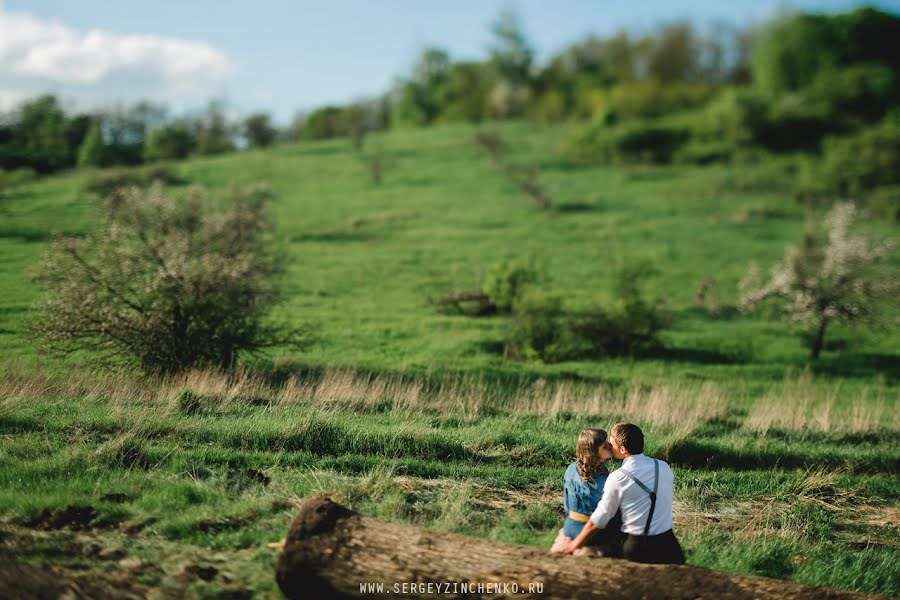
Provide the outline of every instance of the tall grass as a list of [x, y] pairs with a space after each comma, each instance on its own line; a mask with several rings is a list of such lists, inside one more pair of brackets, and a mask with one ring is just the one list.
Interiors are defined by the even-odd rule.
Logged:
[[782, 383], [755, 401], [749, 412], [744, 425], [748, 430], [764, 434], [774, 429], [798, 432], [813, 431], [832, 433], [870, 433], [900, 430], [900, 414], [897, 410], [897, 397], [880, 386], [866, 386], [853, 399], [842, 393], [840, 382], [831, 384], [815, 384], [809, 371], [803, 371], [797, 376], [787, 375]]

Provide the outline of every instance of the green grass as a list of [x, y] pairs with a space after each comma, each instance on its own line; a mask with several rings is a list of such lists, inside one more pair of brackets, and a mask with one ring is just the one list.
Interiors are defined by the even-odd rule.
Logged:
[[[782, 255], [784, 243], [797, 241], [803, 229], [803, 211], [782, 189], [791, 157], [750, 165], [699, 167], [575, 167], [556, 156], [564, 128], [517, 123], [496, 125], [510, 143], [513, 162], [542, 166], [541, 178], [558, 209], [543, 213], [532, 206], [471, 142], [475, 127], [457, 126], [373, 135], [367, 143], [383, 146], [387, 159], [384, 183], [375, 186], [347, 140], [287, 145], [268, 150], [193, 160], [172, 166], [178, 177], [218, 190], [232, 182], [265, 181], [276, 194], [273, 209], [280, 236], [287, 241], [292, 261], [283, 284], [287, 300], [278, 313], [295, 321], [319, 324], [319, 340], [304, 353], [273, 350], [274, 359], [384, 371], [435, 370], [569, 376], [621, 383], [659, 379], [769, 382], [806, 363], [807, 350], [801, 333], [762, 316], [733, 314], [737, 283], [753, 260], [768, 266]], [[534, 256], [547, 274], [549, 288], [563, 293], [575, 305], [606, 298], [617, 263], [648, 259], [660, 273], [646, 282], [650, 294], [664, 296], [674, 314], [673, 328], [664, 334], [665, 352], [653, 359], [585, 361], [548, 365], [504, 362], [497, 350], [506, 330], [504, 318], [472, 319], [439, 315], [428, 300], [454, 288], [475, 286], [496, 261]], [[20, 326], [38, 292], [27, 276], [50, 233], [83, 233], [91, 227], [95, 197], [84, 190], [94, 174], [80, 171], [25, 184], [0, 202], [0, 358], [45, 362]], [[822, 359], [812, 367], [817, 374], [846, 380], [849, 385], [879, 375], [896, 382], [900, 336], [834, 327]], [[706, 277], [712, 277], [725, 310], [718, 314], [693, 306], [694, 293]], [[896, 234], [896, 227], [876, 221], [863, 224], [878, 235]]]
[[[273, 574], [274, 553], [264, 545], [283, 536], [301, 498], [323, 490], [357, 510], [378, 517], [494, 539], [549, 547], [561, 522], [561, 478], [580, 428], [633, 419], [648, 431], [649, 453], [669, 460], [676, 472], [676, 526], [692, 565], [900, 596], [897, 552], [900, 445], [897, 416], [900, 334], [833, 327], [820, 361], [808, 366], [804, 332], [762, 315], [736, 313], [737, 284], [752, 260], [768, 267], [803, 231], [804, 211], [785, 192], [794, 159], [788, 155], [757, 164], [698, 167], [577, 167], [558, 157], [565, 128], [510, 122], [489, 127], [503, 132], [516, 163], [537, 165], [556, 209], [541, 213], [470, 143], [476, 127], [456, 126], [373, 135], [365, 143], [385, 148], [384, 183], [375, 186], [349, 140], [307, 143], [173, 164], [178, 177], [219, 190], [231, 183], [265, 182], [273, 189], [276, 229], [291, 251], [279, 316], [319, 326], [316, 342], [302, 353], [276, 348], [255, 366], [268, 373], [274, 386], [223, 381], [218, 375], [135, 382], [117, 373], [85, 373], [90, 356], [58, 360], [42, 355], [22, 326], [40, 292], [28, 276], [52, 233], [88, 233], [97, 199], [85, 189], [96, 172], [77, 171], [30, 182], [0, 197], [0, 364], [17, 365], [0, 376], [0, 507], [7, 549], [36, 564], [59, 564], [100, 576], [122, 557], [143, 559], [142, 567], [127, 566], [140, 584], [203, 597], [230, 592], [277, 598]], [[535, 257], [552, 288], [576, 306], [608, 298], [616, 265], [646, 259], [659, 270], [646, 289], [665, 298], [674, 318], [656, 357], [551, 363], [504, 361], [498, 351], [507, 329], [506, 317], [472, 319], [440, 315], [429, 300], [453, 289], [475, 287], [496, 261]], [[697, 287], [709, 276], [715, 280], [722, 310], [693, 306]], [[896, 236], [896, 225], [867, 220], [860, 226], [878, 236]], [[219, 573], [207, 582], [191, 569], [213, 565]]]
[[[203, 412], [185, 416], [175, 401], [79, 396], [51, 399], [9, 394], [0, 414], [0, 514], [22, 560], [101, 570], [107, 553], [139, 559], [156, 566], [140, 580], [145, 585], [201, 595], [240, 585], [261, 597], [274, 596], [274, 553], [263, 546], [285, 534], [297, 504], [308, 494], [323, 490], [354, 509], [377, 517], [497, 540], [549, 547], [562, 521], [560, 481], [579, 430], [586, 424], [607, 423], [606, 414], [539, 416], [497, 412], [461, 419], [423, 405], [409, 411], [360, 407], [311, 399], [286, 401], [270, 390], [266, 406], [246, 405], [239, 395], [208, 398]], [[675, 521], [691, 565], [886, 594], [900, 594], [897, 554], [897, 468], [900, 463], [900, 440], [896, 429], [882, 427], [861, 439], [853, 434], [776, 430], [757, 438], [744, 430], [744, 410], [731, 406], [723, 416], [701, 423], [688, 435], [662, 423], [663, 415], [647, 419], [648, 453], [669, 460], [677, 473]], [[210, 582], [180, 576], [185, 564], [217, 567], [223, 572]], [[55, 542], [70, 544], [61, 555]]]

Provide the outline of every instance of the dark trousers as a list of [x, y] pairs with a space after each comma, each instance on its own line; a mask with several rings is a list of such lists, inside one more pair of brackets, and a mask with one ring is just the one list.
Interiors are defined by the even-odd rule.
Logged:
[[635, 562], [657, 564], [684, 564], [685, 558], [681, 547], [672, 530], [653, 536], [632, 535], [628, 534], [624, 538], [623, 551], [624, 558]]
[[586, 540], [584, 547], [594, 547], [598, 549], [604, 557], [622, 558], [623, 535], [620, 530], [622, 524], [620, 512], [617, 512], [604, 528], [598, 531]]

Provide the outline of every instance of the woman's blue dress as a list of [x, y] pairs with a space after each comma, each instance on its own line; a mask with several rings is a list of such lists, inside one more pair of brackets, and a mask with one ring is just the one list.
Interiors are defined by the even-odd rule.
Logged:
[[584, 523], [568, 517], [571, 510], [582, 514], [589, 515], [594, 511], [601, 498], [604, 485], [609, 474], [604, 469], [593, 474], [593, 482], [584, 482], [578, 470], [577, 463], [572, 462], [568, 467], [564, 476], [564, 508], [566, 515], [563, 531], [565, 536], [575, 538], [582, 530]]

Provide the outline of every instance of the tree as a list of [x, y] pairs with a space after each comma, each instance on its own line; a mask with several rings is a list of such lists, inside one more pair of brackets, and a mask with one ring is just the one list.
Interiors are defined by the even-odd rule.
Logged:
[[851, 323], [862, 321], [878, 323], [880, 302], [898, 289], [898, 279], [895, 273], [882, 274], [875, 268], [878, 261], [889, 255], [893, 248], [893, 242], [873, 243], [862, 235], [851, 235], [850, 228], [856, 215], [856, 207], [850, 203], [838, 203], [824, 221], [824, 235], [820, 232], [807, 233], [800, 247], [788, 246], [783, 259], [772, 267], [770, 281], [761, 285], [758, 269], [754, 264], [741, 283], [740, 310], [748, 310], [770, 299], [778, 302], [793, 321], [815, 324], [816, 330], [810, 346], [810, 360], [816, 360], [824, 346], [827, 327], [832, 321]]
[[216, 154], [234, 150], [234, 144], [232, 138], [232, 129], [220, 104], [216, 102], [210, 102], [205, 113], [195, 121], [193, 134], [196, 140], [196, 149], [198, 153], [203, 155]]
[[101, 167], [106, 165], [108, 156], [107, 147], [104, 141], [102, 132], [99, 125], [95, 124], [88, 132], [79, 149], [77, 162], [78, 166], [86, 166]]
[[260, 186], [230, 192], [230, 209], [216, 213], [201, 187], [192, 188], [184, 199], [175, 199], [158, 183], [147, 190], [133, 188], [108, 195], [101, 204], [98, 229], [84, 238], [64, 237], [55, 239], [46, 251], [36, 280], [46, 289], [29, 326], [53, 353], [63, 354], [90, 350], [109, 362], [138, 366], [147, 372], [173, 373], [195, 366], [231, 367], [240, 352], [252, 352], [278, 343], [301, 344], [303, 333], [264, 320], [279, 297], [274, 278], [283, 271], [284, 257], [271, 244], [266, 206], [267, 192]]
[[143, 157], [145, 161], [180, 159], [187, 158], [196, 146], [196, 139], [186, 124], [174, 123], [151, 131], [144, 141]]
[[[437, 581], [461, 582], [453, 585], [453, 597], [482, 598], [497, 597], [527, 600], [568, 600], [574, 598], [613, 598], [617, 592], [598, 590], [596, 571], [583, 565], [602, 569], [604, 590], [628, 590], [633, 597], [664, 597], [670, 600], [691, 600], [698, 597], [698, 590], [705, 590], [704, 596], [715, 598], [750, 597], [759, 600], [816, 600], [826, 597], [832, 600], [854, 600], [860, 597], [857, 593], [719, 572], [689, 566], [649, 565], [614, 559], [562, 559], [550, 555], [545, 549], [386, 521], [354, 512], [321, 493], [305, 497], [288, 531], [275, 567], [275, 578], [284, 596], [290, 600], [304, 600], [308, 598], [371, 598], [374, 594], [365, 594], [359, 582], [428, 582]], [[426, 597], [426, 583], [404, 585], [402, 598]], [[496, 583], [502, 573], [502, 583]]]
[[243, 126], [243, 133], [251, 147], [256, 148], [267, 147], [273, 143], [278, 133], [275, 127], [272, 126], [269, 115], [265, 113], [254, 113], [245, 119]]
[[754, 83], [764, 91], [775, 93], [798, 90], [810, 84], [819, 76], [833, 69], [863, 63], [882, 62], [895, 71], [900, 70], [900, 17], [870, 8], [862, 8], [838, 15], [804, 14], [778, 22], [768, 28], [753, 45], [752, 68]]
[[446, 104], [446, 95], [451, 73], [451, 64], [449, 54], [440, 48], [425, 48], [415, 64], [410, 80], [399, 83], [395, 92], [394, 115], [398, 122], [420, 125], [430, 124], [438, 118]]
[[68, 165], [71, 155], [67, 143], [65, 126], [66, 122], [65, 115], [54, 95], [44, 95], [24, 103], [18, 109], [18, 121], [15, 127], [17, 146], [23, 150], [27, 158], [27, 165], [41, 172], [51, 172]]
[[529, 41], [523, 32], [519, 19], [513, 11], [504, 11], [490, 29], [496, 38], [490, 50], [491, 60], [501, 78], [514, 86], [525, 85], [529, 82], [531, 68], [534, 56], [534, 52]]
[[136, 165], [142, 162], [145, 143], [148, 132], [162, 126], [165, 121], [166, 111], [164, 107], [147, 102], [140, 102], [130, 107], [120, 107], [105, 112], [101, 118], [101, 125], [107, 145], [108, 163], [115, 164]]
[[683, 81], [693, 82], [699, 80], [701, 73], [700, 64], [701, 42], [694, 33], [690, 25], [685, 23], [664, 26], [649, 44], [647, 62], [648, 74], [664, 84]]

